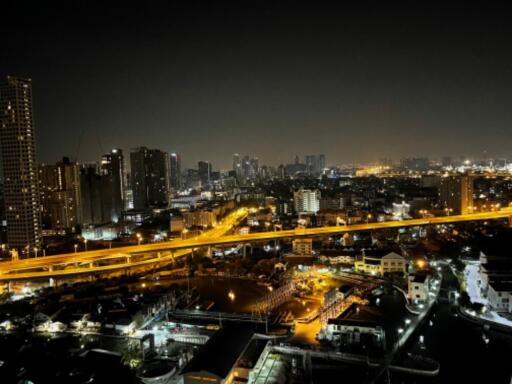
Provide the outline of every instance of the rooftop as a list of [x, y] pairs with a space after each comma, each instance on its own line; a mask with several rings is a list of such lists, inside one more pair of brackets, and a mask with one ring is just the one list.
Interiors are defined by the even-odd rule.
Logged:
[[234, 325], [230, 325], [222, 328], [211, 337], [205, 345], [201, 347], [199, 351], [182, 370], [182, 374], [204, 371], [215, 375], [221, 378], [225, 378], [249, 343], [254, 333], [252, 330], [246, 327]]

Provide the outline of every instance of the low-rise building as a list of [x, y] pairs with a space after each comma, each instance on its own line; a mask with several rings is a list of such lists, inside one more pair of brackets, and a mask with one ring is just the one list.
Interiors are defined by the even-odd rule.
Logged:
[[232, 383], [241, 372], [238, 362], [249, 345], [254, 333], [253, 331], [247, 328], [239, 326], [227, 326], [222, 328], [209, 339], [207, 343], [200, 348], [198, 352], [188, 363], [182, 370], [179, 384], [215, 384]]
[[170, 233], [181, 233], [185, 227], [183, 216], [179, 215], [171, 215], [170, 220], [169, 229]]
[[316, 217], [317, 215], [317, 224], [320, 226], [327, 226], [344, 225], [348, 222], [348, 217], [345, 211], [341, 209], [335, 209], [332, 208], [328, 209], [323, 209], [317, 212]]
[[186, 228], [197, 227], [207, 228], [216, 225], [217, 221], [216, 214], [211, 210], [204, 210], [192, 210], [183, 212], [183, 216], [184, 224]]
[[318, 337], [330, 341], [338, 342], [345, 347], [359, 347], [375, 349], [380, 349], [384, 348], [385, 342], [385, 331], [376, 320], [377, 318], [370, 308], [363, 306], [361, 307], [354, 303], [336, 319], [329, 319], [325, 328]]
[[300, 238], [298, 239], [294, 239], [292, 243], [293, 251], [294, 254], [304, 256], [311, 256], [312, 254], [312, 239], [308, 238], [302, 239], [304, 238]]
[[425, 273], [416, 273], [408, 275], [408, 297], [411, 302], [423, 302], [427, 301], [428, 297], [430, 281], [429, 275]]
[[330, 265], [354, 265], [355, 260], [354, 256], [348, 255], [340, 255], [326, 254], [322, 254], [319, 258], [320, 261], [324, 263], [329, 262]]
[[491, 281], [488, 286], [487, 297], [489, 302], [489, 306], [494, 310], [498, 312], [512, 312], [512, 281]]
[[378, 254], [366, 255], [363, 249], [363, 254], [359, 257], [357, 257], [354, 264], [356, 272], [361, 272], [377, 275], [383, 275], [387, 273], [405, 273], [407, 264], [405, 258], [394, 252], [390, 252], [384, 255]]

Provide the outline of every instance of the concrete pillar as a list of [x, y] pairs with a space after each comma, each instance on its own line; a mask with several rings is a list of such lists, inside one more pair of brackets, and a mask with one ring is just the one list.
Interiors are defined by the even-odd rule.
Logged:
[[[49, 278], [49, 286], [51, 287], [55, 287], [56, 285], [55, 279], [53, 278]], [[49, 267], [48, 265], [48, 271], [51, 272], [52, 272], [54, 268], [50, 265]]]
[[210, 246], [207, 247], [207, 252], [206, 256], [210, 258], [212, 257], [212, 247]]

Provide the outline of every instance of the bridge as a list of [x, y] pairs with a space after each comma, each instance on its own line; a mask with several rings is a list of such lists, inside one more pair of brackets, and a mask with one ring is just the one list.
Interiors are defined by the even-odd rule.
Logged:
[[[512, 208], [508, 207], [493, 211], [395, 221], [373, 222], [351, 225], [332, 226], [275, 231], [261, 232], [239, 235], [227, 235], [247, 214], [247, 209], [240, 209], [231, 214], [215, 228], [200, 235], [189, 239], [178, 239], [165, 242], [146, 244], [99, 250], [72, 253], [0, 263], [0, 281], [9, 281], [76, 276], [127, 270], [168, 264], [188, 254], [197, 248], [263, 242], [280, 239], [302, 238], [309, 238], [338, 235], [351, 232], [371, 231], [433, 225], [442, 225], [476, 221], [507, 219], [512, 223]], [[108, 260], [119, 260], [112, 264], [104, 265], [100, 262]]]

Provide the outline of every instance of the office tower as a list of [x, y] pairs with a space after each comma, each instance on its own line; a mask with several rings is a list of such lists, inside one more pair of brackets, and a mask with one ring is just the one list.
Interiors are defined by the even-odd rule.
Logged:
[[260, 168], [259, 167], [259, 159], [256, 157], [254, 157], [250, 159], [249, 164], [250, 164], [248, 177], [250, 180], [254, 180], [257, 176], [259, 173]]
[[81, 223], [81, 212], [80, 173], [79, 166], [75, 163], [70, 162], [69, 158], [65, 157], [61, 161], [51, 165], [44, 164], [40, 165], [38, 170], [39, 188], [42, 206], [42, 220], [44, 229], [50, 229], [58, 231], [63, 230], [73, 230], [76, 225]]
[[105, 198], [110, 197], [111, 201], [110, 206], [110, 221], [114, 222], [118, 222], [125, 207], [124, 200], [124, 191], [126, 187], [124, 157], [121, 149], [112, 149], [110, 153], [103, 155], [100, 167], [100, 174], [106, 178], [105, 183], [109, 184], [108, 189], [110, 192], [110, 196], [105, 196]]
[[210, 162], [208, 161], [199, 161], [198, 164], [198, 173], [199, 179], [203, 188], [209, 187], [210, 185], [211, 180], [212, 166]]
[[168, 202], [169, 184], [169, 157], [166, 152], [156, 149], [149, 149], [145, 147], [136, 148], [130, 155], [131, 165], [131, 180], [133, 195], [133, 203], [134, 209], [160, 208], [167, 207]]
[[294, 208], [297, 213], [315, 213], [319, 210], [319, 206], [320, 192], [317, 190], [302, 189], [302, 188], [294, 192]]
[[40, 197], [38, 187], [35, 147], [35, 132], [32, 103], [32, 84], [30, 79], [23, 79], [8, 76], [4, 82], [0, 84], [0, 150], [2, 157], [2, 161], [4, 180], [4, 196], [7, 225], [7, 234], [9, 247], [17, 249], [19, 253], [28, 256], [32, 253], [34, 248], [39, 248], [42, 244], [42, 230], [40, 206]]
[[473, 180], [471, 176], [465, 175], [458, 176], [450, 176], [442, 177], [439, 186], [439, 200], [441, 208], [447, 211], [447, 213], [454, 214], [464, 214], [472, 212], [474, 210], [473, 203]]
[[318, 156], [318, 169], [319, 173], [322, 173], [324, 170], [326, 166], [326, 158], [325, 154], [321, 154], [319, 155]]
[[170, 185], [173, 190], [179, 190], [181, 186], [181, 159], [179, 155], [173, 152], [170, 156]]

